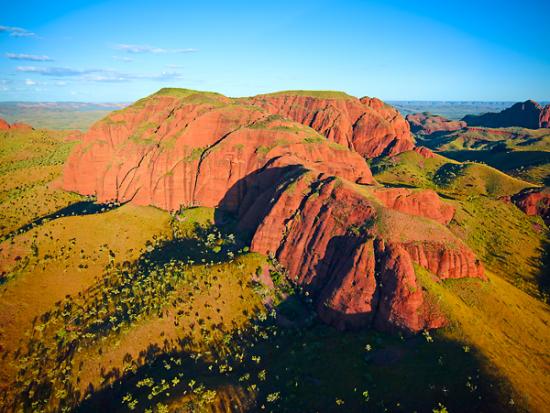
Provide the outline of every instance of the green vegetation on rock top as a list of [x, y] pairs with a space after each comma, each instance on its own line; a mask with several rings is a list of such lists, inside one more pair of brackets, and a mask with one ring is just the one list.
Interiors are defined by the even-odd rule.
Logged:
[[289, 90], [285, 91], [282, 91], [264, 94], [257, 96], [286, 96], [284, 95], [293, 96], [305, 96], [318, 98], [329, 99], [355, 99], [355, 97], [348, 94], [344, 92], [338, 91], [307, 90]]
[[186, 98], [193, 95], [201, 95], [211, 97], [225, 98], [225, 96], [217, 92], [201, 91], [191, 89], [179, 88], [162, 88], [150, 96], [171, 96], [179, 98]]

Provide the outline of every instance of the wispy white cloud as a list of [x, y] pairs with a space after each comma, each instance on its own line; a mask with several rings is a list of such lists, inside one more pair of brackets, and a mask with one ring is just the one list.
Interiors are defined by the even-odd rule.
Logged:
[[9, 59], [14, 60], [33, 61], [50, 62], [54, 60], [48, 56], [44, 55], [34, 55], [26, 54], [10, 53], [6, 53], [6, 57]]
[[193, 48], [162, 48], [145, 45], [122, 44], [118, 44], [113, 47], [117, 50], [125, 51], [125, 52], [134, 54], [145, 53], [161, 54], [170, 53], [190, 53], [199, 51]]
[[148, 80], [163, 81], [180, 79], [184, 78], [182, 74], [175, 72], [163, 72], [155, 74], [131, 74], [107, 70], [83, 76], [82, 79], [85, 80], [99, 82], [127, 82], [135, 80]]
[[135, 80], [151, 80], [162, 81], [182, 79], [183, 75], [179, 72], [165, 71], [159, 73], [149, 74], [136, 74], [120, 72], [108, 69], [77, 69], [62, 67], [48, 67], [26, 66], [17, 66], [16, 71], [24, 73], [32, 73], [39, 74], [43, 76], [62, 77], [69, 77], [80, 80], [99, 82], [127, 82]]
[[118, 61], [129, 62], [133, 62], [134, 60], [135, 59], [125, 56], [112, 56], [113, 59]]
[[19, 72], [31, 73], [35, 73], [47, 76], [58, 76], [62, 77], [67, 76], [78, 76], [83, 74], [90, 73], [97, 71], [98, 70], [80, 70], [62, 67], [47, 67], [25, 66], [19, 66], [15, 69]]
[[29, 31], [23, 28], [10, 26], [6, 26], [0, 25], [0, 32], [4, 32], [8, 33], [12, 37], [31, 37], [35, 36], [35, 33]]
[[26, 79], [25, 81], [25, 85], [30, 86], [36, 85], [36, 82], [34, 80], [30, 79]]
[[178, 64], [167, 64], [166, 67], [172, 69], [179, 69], [183, 68], [183, 66]]

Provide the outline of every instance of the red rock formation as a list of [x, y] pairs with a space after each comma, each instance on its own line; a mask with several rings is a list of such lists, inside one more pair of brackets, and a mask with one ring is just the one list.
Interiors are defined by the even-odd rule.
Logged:
[[393, 209], [412, 215], [421, 216], [432, 219], [443, 224], [448, 224], [452, 219], [455, 212], [455, 208], [441, 200], [435, 191], [429, 190], [424, 190], [420, 191], [403, 188], [377, 188], [372, 190], [373, 194], [387, 207]]
[[509, 108], [497, 113], [488, 113], [480, 115], [467, 115], [462, 120], [466, 122], [469, 126], [493, 127], [497, 128], [502, 127], [522, 127], [532, 129], [537, 129], [543, 127], [548, 127], [548, 122], [550, 115], [550, 107], [543, 107], [531, 99], [526, 101], [517, 103]]
[[374, 183], [369, 167], [361, 156], [344, 148], [333, 148], [319, 134], [296, 123], [269, 115], [262, 110], [239, 104], [228, 103], [224, 100], [212, 102], [183, 101], [175, 97], [159, 94], [139, 105], [115, 113], [92, 127], [82, 138], [82, 144], [72, 153], [66, 164], [63, 185], [65, 189], [85, 194], [96, 195], [99, 202], [114, 200], [124, 202], [130, 200], [139, 205], [153, 205], [169, 210], [191, 205], [217, 206], [229, 189], [245, 177], [276, 159], [286, 160], [287, 164], [316, 165], [319, 169], [355, 182], [370, 184]]
[[26, 123], [18, 122], [11, 124], [11, 125], [3, 119], [0, 118], [0, 130], [33, 130], [34, 128]]
[[5, 119], [0, 118], [0, 130], [9, 130], [10, 126], [9, 123], [4, 120]]
[[350, 96], [331, 98], [318, 97], [292, 92], [280, 93], [282, 94], [261, 95], [248, 99], [251, 104], [262, 107], [271, 113], [281, 115], [308, 126], [314, 129], [336, 143], [343, 145], [358, 152], [365, 157], [370, 158], [377, 157], [381, 155], [392, 155], [409, 150], [415, 146], [408, 124], [394, 107], [386, 104], [378, 99], [365, 97], [360, 100]]
[[462, 121], [453, 121], [439, 115], [433, 115], [425, 112], [423, 113], [408, 114], [405, 119], [409, 122], [412, 132], [421, 135], [429, 135], [435, 132], [444, 131], [455, 131], [466, 127], [466, 122]]
[[539, 117], [539, 126], [542, 128], [550, 128], [550, 105], [546, 105], [542, 110]]
[[[311, 294], [321, 318], [341, 329], [374, 325], [380, 329], [413, 331], [440, 326], [445, 321], [428, 307], [416, 277], [413, 263], [427, 269], [440, 278], [459, 277], [483, 277], [482, 269], [472, 252], [445, 227], [454, 214], [454, 209], [440, 200], [435, 192], [376, 187], [368, 166], [362, 156], [342, 145], [336, 145], [308, 127], [249, 104], [250, 100], [231, 100], [220, 95], [208, 95], [187, 91], [162, 90], [156, 94], [95, 124], [83, 137], [65, 165], [63, 188], [85, 194], [95, 194], [100, 202], [114, 200], [158, 207], [169, 210], [192, 205], [214, 206], [237, 215], [240, 231], [252, 237], [251, 249], [264, 254], [271, 253], [288, 269], [289, 277]], [[378, 117], [377, 123], [400, 125], [399, 121], [390, 117], [392, 110], [376, 99], [365, 99], [349, 107], [362, 108], [351, 135], [340, 134], [334, 125], [324, 131], [336, 141], [348, 135], [352, 147], [367, 129], [359, 125], [369, 117]], [[316, 108], [319, 103], [314, 100], [304, 100], [303, 104]], [[390, 148], [398, 148], [401, 141], [394, 136]], [[388, 111], [385, 119], [378, 111]]]
[[416, 146], [413, 150], [423, 157], [427, 159], [430, 158], [435, 158], [435, 154], [428, 148], [423, 146]]
[[[440, 278], [463, 277], [483, 277], [483, 268], [469, 249], [446, 229], [391, 210], [382, 209], [369, 198], [362, 195], [350, 185], [323, 174], [308, 172], [297, 178], [291, 190], [285, 190], [278, 194], [257, 228], [251, 246], [251, 250], [266, 254], [273, 254], [287, 269], [292, 278], [314, 298], [320, 317], [325, 321], [341, 329], [361, 327], [374, 324], [378, 329], [414, 331], [441, 326], [445, 321], [440, 315], [429, 312], [415, 274], [413, 262], [429, 270]], [[386, 227], [396, 227], [396, 221], [409, 227], [408, 233], [400, 228], [394, 233], [385, 231]], [[440, 238], [435, 237], [433, 232], [436, 227]], [[378, 191], [371, 188], [369, 192]]]
[[11, 123], [10, 129], [17, 130], [27, 131], [34, 130], [34, 129], [31, 125], [21, 122], [17, 122], [12, 124]]
[[542, 188], [528, 188], [511, 197], [512, 202], [519, 208], [528, 215], [533, 216], [538, 215], [545, 221], [546, 225], [550, 226], [550, 188], [546, 187]]

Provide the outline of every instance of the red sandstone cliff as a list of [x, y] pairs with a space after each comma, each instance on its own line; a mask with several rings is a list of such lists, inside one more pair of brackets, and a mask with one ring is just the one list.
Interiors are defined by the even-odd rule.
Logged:
[[325, 139], [311, 129], [287, 120], [270, 115], [263, 110], [229, 102], [224, 99], [184, 104], [178, 99], [171, 96], [158, 95], [150, 99], [142, 106], [133, 106], [116, 113], [96, 124], [83, 136], [82, 143], [69, 158], [66, 164], [63, 185], [65, 189], [96, 196], [99, 202], [114, 200], [123, 202], [130, 201], [142, 205], [153, 205], [169, 210], [192, 205], [217, 206], [228, 190], [250, 174], [264, 167], [275, 159], [286, 159], [289, 164], [314, 165], [321, 170], [356, 182], [368, 184], [374, 183], [369, 167], [361, 156], [345, 148], [332, 148]]
[[539, 118], [539, 126], [542, 128], [550, 128], [550, 104], [544, 107], [541, 111]]
[[308, 126], [316, 130], [330, 140], [354, 150], [367, 158], [377, 157], [383, 155], [394, 155], [414, 148], [414, 142], [408, 124], [395, 108], [375, 98], [366, 97], [359, 99], [346, 95], [335, 97], [319, 97], [293, 92], [283, 92], [279, 94], [261, 95], [249, 99], [250, 103], [263, 108], [271, 113], [281, 115]]
[[550, 188], [547, 187], [543, 188], [528, 188], [511, 197], [512, 202], [519, 208], [528, 215], [532, 216], [537, 215], [543, 219], [548, 226], [550, 226]]
[[[472, 251], [440, 224], [427, 220], [417, 219], [410, 215], [385, 207], [368, 193], [379, 191], [371, 188], [356, 189], [353, 185], [311, 170], [296, 177], [292, 187], [278, 194], [267, 209], [269, 213], [259, 222], [250, 249], [265, 254], [272, 254], [287, 268], [289, 273], [314, 298], [320, 318], [342, 329], [373, 325], [380, 329], [414, 331], [441, 326], [445, 321], [442, 317], [427, 310], [421, 287], [418, 283], [413, 263], [425, 268], [441, 278], [483, 277], [483, 270]], [[260, 198], [257, 204], [249, 208], [264, 207]]]
[[412, 132], [421, 135], [429, 135], [435, 132], [446, 131], [455, 131], [466, 127], [466, 122], [462, 121], [453, 121], [439, 115], [434, 115], [427, 113], [416, 113], [407, 115], [406, 119], [410, 125]]
[[33, 130], [34, 128], [26, 123], [18, 122], [11, 124], [11, 125], [3, 119], [0, 118], [0, 130]]
[[9, 123], [4, 120], [5, 119], [0, 118], [0, 130], [9, 130], [10, 126]]

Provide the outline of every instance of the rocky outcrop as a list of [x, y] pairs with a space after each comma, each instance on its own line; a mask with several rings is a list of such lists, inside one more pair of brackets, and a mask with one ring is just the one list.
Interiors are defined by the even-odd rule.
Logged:
[[543, 107], [532, 99], [527, 101], [517, 103], [509, 108], [497, 113], [488, 113], [480, 115], [468, 115], [461, 119], [471, 126], [492, 127], [496, 128], [503, 127], [522, 127], [532, 129], [544, 128], [549, 127], [550, 111], [550, 105]]
[[154, 96], [145, 103], [115, 113], [92, 127], [82, 138], [82, 143], [72, 154], [66, 163], [63, 185], [65, 189], [85, 194], [96, 195], [99, 202], [115, 200], [122, 202], [130, 201], [142, 205], [154, 205], [169, 211], [192, 205], [217, 206], [229, 189], [238, 184], [244, 192], [246, 188], [240, 181], [276, 160], [290, 164], [313, 165], [324, 171], [358, 183], [371, 184], [375, 183], [368, 166], [360, 155], [345, 148], [334, 148], [321, 136], [311, 129], [291, 121], [270, 115], [263, 110], [222, 100], [206, 101], [190, 97], [183, 100], [161, 93]]
[[[319, 314], [324, 321], [341, 329], [356, 328], [372, 325], [383, 330], [418, 331], [422, 329], [439, 327], [445, 322], [441, 316], [429, 310], [415, 273], [414, 264], [433, 272], [438, 278], [483, 277], [483, 268], [469, 248], [448, 231], [444, 226], [384, 207], [371, 195], [364, 196], [351, 185], [329, 176], [311, 171], [303, 173], [293, 181], [292, 190], [287, 189], [275, 195], [269, 194], [272, 200], [269, 206], [252, 204], [251, 208], [263, 207], [269, 211], [260, 221], [252, 240], [251, 249], [264, 254], [271, 254], [288, 269], [290, 276], [313, 298]], [[398, 226], [409, 226], [408, 232]], [[387, 230], [394, 227], [395, 232]]]
[[21, 122], [17, 122], [12, 124], [11, 123], [10, 129], [14, 130], [29, 131], [34, 130], [34, 129], [31, 125]]
[[422, 146], [416, 146], [413, 150], [424, 158], [428, 159], [431, 158], [435, 158], [435, 155], [433, 151], [426, 147]]
[[9, 123], [4, 120], [5, 119], [0, 118], [0, 130], [9, 130], [10, 126]]
[[539, 126], [542, 128], [550, 128], [550, 105], [546, 105], [542, 110], [540, 115], [539, 118]]
[[455, 211], [454, 207], [443, 202], [434, 190], [413, 190], [405, 188], [375, 188], [370, 191], [387, 207], [393, 209], [412, 215], [425, 217], [434, 220], [443, 224], [448, 224], [453, 218]]
[[249, 103], [263, 108], [270, 113], [284, 116], [314, 129], [330, 140], [355, 151], [367, 158], [372, 158], [384, 155], [394, 155], [412, 149], [414, 145], [414, 140], [410, 132], [409, 125], [396, 109], [378, 99], [366, 97], [359, 99], [346, 95], [336, 97], [310, 94], [291, 91], [268, 95], [260, 95], [249, 99]]
[[10, 125], [8, 122], [3, 119], [0, 118], [0, 130], [16, 130], [29, 131], [34, 129], [33, 127], [25, 123], [19, 122], [14, 123]]
[[542, 188], [528, 188], [512, 196], [511, 201], [520, 209], [528, 215], [533, 216], [538, 215], [545, 221], [546, 225], [550, 226], [550, 188], [546, 187]]
[[406, 116], [406, 119], [410, 125], [411, 131], [416, 134], [421, 135], [429, 135], [435, 132], [448, 131], [455, 131], [466, 127], [466, 122], [462, 121], [453, 121], [439, 115], [435, 115], [426, 112], [420, 113], [410, 114]]
[[[353, 150], [360, 134], [352, 129], [352, 135], [340, 134], [334, 126], [323, 131], [329, 139], [306, 125], [290, 120], [261, 107], [250, 105], [250, 100], [232, 100], [221, 95], [174, 89], [163, 90], [109, 116], [96, 124], [84, 135], [66, 163], [63, 181], [65, 189], [97, 197], [99, 202], [117, 201], [156, 206], [168, 210], [197, 205], [215, 207], [238, 217], [239, 232], [250, 237], [252, 251], [272, 255], [287, 269], [289, 278], [312, 296], [320, 318], [341, 329], [374, 326], [383, 330], [412, 332], [442, 326], [444, 319], [429, 306], [415, 272], [421, 266], [438, 278], [483, 277], [483, 270], [472, 252], [445, 227], [454, 216], [454, 208], [441, 200], [435, 192], [381, 187], [377, 185], [363, 156]], [[363, 110], [353, 125], [365, 133], [360, 120], [371, 116], [400, 125], [388, 115], [392, 112], [376, 99], [363, 99], [357, 107]], [[318, 101], [304, 100], [303, 104], [317, 107]], [[334, 144], [350, 137], [349, 145]], [[389, 121], [382, 118], [381, 111], [387, 111]]]

